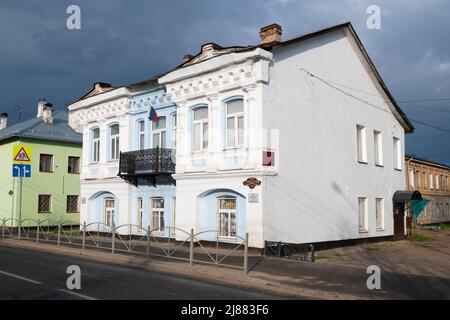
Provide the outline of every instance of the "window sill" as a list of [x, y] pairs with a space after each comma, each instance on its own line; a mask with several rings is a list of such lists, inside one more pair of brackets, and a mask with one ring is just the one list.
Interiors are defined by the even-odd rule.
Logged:
[[361, 164], [367, 165], [369, 163], [366, 161], [357, 160], [358, 163]]
[[364, 230], [360, 229], [357, 231], [361, 234], [367, 233], [370, 232], [366, 229], [362, 229]]
[[50, 214], [53, 212], [38, 212], [38, 214]]
[[397, 171], [401, 172], [403, 170], [400, 168], [394, 168], [395, 171]]
[[218, 235], [218, 240], [231, 241], [229, 242], [236, 241], [237, 241], [237, 237], [220, 236], [219, 237]]
[[375, 164], [376, 168], [377, 167], [383, 168], [385, 166], [382, 164]]
[[381, 232], [385, 231], [385, 228], [377, 228], [376, 230], [377, 232]]
[[69, 172], [66, 174], [75, 175], [80, 175], [80, 173], [73, 173]]
[[54, 173], [54, 171], [38, 171], [41, 173]]
[[65, 212], [68, 214], [77, 214], [81, 213], [78, 211], [76, 212]]

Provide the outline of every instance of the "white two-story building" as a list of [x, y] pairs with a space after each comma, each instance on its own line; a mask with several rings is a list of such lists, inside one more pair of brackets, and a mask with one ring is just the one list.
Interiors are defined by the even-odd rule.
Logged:
[[402, 165], [403, 161], [405, 134], [413, 131], [413, 127], [395, 102], [367, 54], [350, 23], [346, 23], [287, 41], [281, 41], [282, 29], [276, 23], [260, 29], [261, 43], [255, 46], [223, 48], [213, 42], [203, 45], [200, 52], [194, 57], [187, 55], [182, 65], [160, 77], [159, 81], [177, 106], [178, 122], [177, 138], [176, 193], [177, 218], [176, 226], [185, 230], [218, 230], [219, 239], [230, 242], [248, 232], [251, 247], [263, 248], [266, 240], [293, 243], [309, 243], [389, 236], [404, 232], [403, 212], [394, 215], [393, 196], [397, 190], [406, 190]]

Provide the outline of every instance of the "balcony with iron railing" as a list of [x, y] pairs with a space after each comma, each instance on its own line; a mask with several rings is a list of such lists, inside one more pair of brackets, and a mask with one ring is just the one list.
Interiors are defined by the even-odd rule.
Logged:
[[175, 153], [173, 149], [163, 148], [156, 147], [158, 148], [154, 148], [120, 153], [119, 170], [118, 176], [127, 181], [137, 186], [140, 180], [149, 181], [152, 185], [156, 185], [156, 181], [157, 177], [166, 178], [169, 182], [174, 183], [174, 182], [171, 176], [175, 171]]

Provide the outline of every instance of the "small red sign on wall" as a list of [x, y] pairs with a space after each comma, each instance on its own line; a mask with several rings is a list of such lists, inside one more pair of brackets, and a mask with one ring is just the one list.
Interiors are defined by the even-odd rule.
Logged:
[[263, 166], [275, 166], [275, 153], [271, 151], [263, 151], [262, 158], [262, 162]]

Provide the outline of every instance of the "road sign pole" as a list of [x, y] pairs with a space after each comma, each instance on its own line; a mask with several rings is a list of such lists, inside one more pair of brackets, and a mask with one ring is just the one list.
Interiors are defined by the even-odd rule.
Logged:
[[20, 190], [19, 199], [19, 218], [18, 235], [18, 240], [20, 240], [21, 236], [21, 232], [22, 214], [22, 203], [23, 183], [23, 179], [21, 173], [20, 175], [20, 181], [19, 192]]

